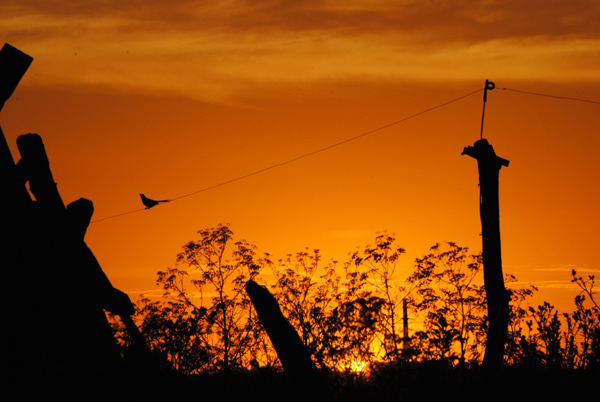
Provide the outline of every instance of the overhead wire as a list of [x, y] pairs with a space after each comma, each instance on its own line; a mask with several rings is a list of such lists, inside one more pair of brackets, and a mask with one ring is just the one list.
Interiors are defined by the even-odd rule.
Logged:
[[[205, 188], [180, 196], [170, 199], [170, 201], [173, 201], [188, 197], [220, 187], [224, 186], [228, 184], [248, 178], [285, 165], [290, 164], [313, 155], [323, 152], [361, 138], [401, 123], [421, 115], [443, 107], [483, 91], [482, 88], [429, 108], [396, 121], [363, 133], [333, 144], [304, 154], [299, 156], [258, 170]], [[92, 221], [91, 223], [95, 223], [106, 220], [130, 214], [144, 210], [145, 208], [138, 209], [118, 214]]]
[[483, 91], [480, 89], [439, 105], [435, 106], [412, 115], [402, 119], [352, 137], [325, 147], [309, 152], [289, 160], [269, 166], [251, 173], [220, 183], [191, 193], [174, 198], [171, 201], [187, 197], [203, 192], [237, 181], [262, 173], [269, 170], [289, 164], [313, 155], [320, 153], [366, 136], [390, 127], [408, 120], [428, 112], [442, 107], [467, 97], [481, 91]]
[[595, 104], [600, 104], [600, 101], [596, 101], [578, 98], [570, 97], [559, 96], [546, 94], [532, 92], [519, 90], [508, 88], [498, 88], [498, 89], [515, 92], [519, 93], [532, 95], [552, 98], [566, 100], [568, 100], [584, 102]]
[[[293, 163], [300, 160], [331, 149], [356, 140], [427, 113], [463, 99], [480, 92], [484, 91], [484, 89], [479, 89], [448, 101], [429, 108], [396, 121], [327, 146], [301, 155], [283, 162], [277, 163], [244, 175], [212, 185], [184, 195], [173, 198], [169, 201], [174, 201], [188, 197], [220, 187], [238, 181], [260, 174], [273, 169]], [[496, 88], [498, 89], [520, 93], [551, 98], [584, 102], [594, 104], [600, 104], [600, 102], [596, 101], [578, 98], [552, 95], [526, 91], [509, 88]], [[94, 223], [127, 215], [142, 211], [146, 208], [140, 208], [134, 210], [98, 219], [91, 222]], [[483, 120], [482, 122], [482, 132], [483, 130]]]
[[90, 224], [95, 223], [106, 220], [123, 216], [131, 214], [137, 212], [145, 210], [145, 208], [138, 208], [140, 209], [133, 210], [126, 212], [98, 219], [90, 222]]

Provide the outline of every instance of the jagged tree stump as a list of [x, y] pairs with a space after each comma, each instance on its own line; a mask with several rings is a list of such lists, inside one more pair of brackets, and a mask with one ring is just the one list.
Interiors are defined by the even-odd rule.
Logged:
[[247, 292], [257, 312], [259, 318], [276, 351], [284, 370], [289, 376], [302, 396], [309, 397], [314, 400], [327, 400], [328, 394], [325, 383], [319, 371], [316, 367], [295, 329], [283, 315], [279, 305], [271, 293], [264, 287], [251, 280], [247, 282], [246, 287]]

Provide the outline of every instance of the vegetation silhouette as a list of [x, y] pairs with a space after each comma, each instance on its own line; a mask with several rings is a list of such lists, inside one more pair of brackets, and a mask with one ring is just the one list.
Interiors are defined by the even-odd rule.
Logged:
[[[261, 389], [254, 389], [247, 383], [274, 386], [272, 398], [281, 391], [289, 398], [299, 397], [298, 384], [307, 381], [301, 375], [281, 376], [285, 369], [284, 357], [269, 334], [268, 325], [247, 300], [243, 285], [268, 293], [308, 354], [326, 380], [328, 389], [314, 393], [341, 400], [360, 400], [359, 396], [377, 395], [383, 400], [403, 400], [409, 396], [420, 397], [417, 390], [424, 386], [432, 396], [442, 397], [453, 390], [464, 399], [479, 397], [475, 391], [485, 392], [484, 387], [501, 387], [502, 381], [510, 379], [521, 386], [523, 398], [546, 393], [553, 397], [563, 392], [586, 394], [594, 389], [589, 379], [598, 373], [600, 358], [600, 312], [594, 298], [595, 276], [583, 277], [572, 271], [573, 282], [581, 288], [581, 294], [575, 298], [575, 312], [559, 314], [547, 303], [536, 308], [525, 306], [537, 288], [520, 286], [513, 275], [505, 275], [505, 281], [511, 300], [503, 367], [496, 377], [483, 376], [481, 371], [487, 331], [486, 295], [482, 280], [482, 257], [452, 242], [433, 245], [428, 254], [415, 260], [413, 272], [401, 280], [396, 269], [404, 250], [396, 245], [395, 237], [388, 233], [377, 234], [374, 244], [350, 254], [347, 261], [323, 263], [320, 250], [304, 251], [276, 260], [268, 253], [257, 256], [255, 247], [242, 240], [236, 242], [228, 224], [199, 231], [200, 238], [186, 244], [177, 258], [177, 266], [158, 273], [158, 283], [166, 292], [158, 301], [145, 297], [137, 302], [135, 316], [154, 353], [165, 356], [171, 370], [211, 389], [215, 396], [239, 396], [228, 384], [245, 384], [257, 395], [267, 398]], [[548, 388], [543, 379], [551, 373], [562, 372], [578, 390], [559, 381]], [[410, 327], [408, 340], [402, 336], [400, 313], [405, 300], [408, 307]], [[131, 339], [118, 320], [112, 324], [124, 350], [131, 346]], [[225, 365], [225, 337], [235, 358]], [[430, 382], [435, 376], [441, 385], [431, 388]], [[225, 321], [230, 323], [227, 332], [223, 331]], [[313, 382], [303, 390], [315, 389]], [[227, 312], [238, 311], [225, 319]], [[201, 308], [212, 313], [202, 315]], [[471, 387], [462, 391], [458, 385]]]
[[[8, 326], [2, 329], [4, 397], [25, 400], [58, 398], [62, 400], [163, 400], [168, 397], [201, 397], [213, 399], [307, 400], [399, 400], [441, 398], [448, 400], [474, 400], [493, 393], [498, 399], [583, 398], [593, 395], [600, 366], [600, 309], [594, 298], [595, 275], [579, 276], [572, 270], [572, 281], [580, 290], [573, 313], [559, 313], [547, 302], [534, 308], [526, 303], [537, 289], [512, 286], [517, 278], [502, 275], [501, 264], [490, 283], [484, 272], [484, 286], [479, 277], [490, 254], [484, 240], [483, 255], [473, 254], [454, 243], [435, 244], [426, 256], [416, 259], [413, 273], [400, 279], [397, 266], [404, 252], [391, 233], [377, 234], [374, 244], [349, 255], [348, 260], [323, 263], [320, 250], [306, 250], [277, 260], [267, 253], [258, 258], [255, 246], [235, 238], [228, 224], [199, 231], [199, 239], [186, 243], [177, 257], [175, 267], [158, 272], [157, 284], [165, 291], [159, 300], [143, 297], [133, 305], [127, 295], [113, 287], [84, 239], [93, 211], [93, 202], [82, 198], [65, 206], [56, 186], [42, 139], [36, 134], [21, 135], [16, 142], [21, 157], [16, 165], [1, 130], [0, 173], [6, 196], [0, 197], [2, 219], [0, 253], [5, 283], [1, 313]], [[0, 109], [11, 95], [32, 59], [9, 45], [0, 51]], [[494, 343], [495, 377], [480, 370], [486, 361], [482, 351]], [[479, 159], [479, 150], [496, 158], [486, 141], [465, 152]], [[499, 242], [492, 254], [492, 266], [499, 261]], [[484, 213], [482, 194], [482, 218], [495, 220], [495, 212]], [[146, 200], [147, 209], [161, 201]]]

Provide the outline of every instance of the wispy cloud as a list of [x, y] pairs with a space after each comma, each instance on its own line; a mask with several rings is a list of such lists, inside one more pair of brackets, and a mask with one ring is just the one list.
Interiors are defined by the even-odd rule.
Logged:
[[142, 295], [149, 298], [159, 298], [163, 296], [165, 290], [159, 289], [151, 289], [131, 288], [123, 289], [121, 290], [129, 295], [131, 299], [135, 302]]
[[542, 289], [551, 289], [558, 290], [573, 291], [579, 289], [577, 286], [569, 281], [551, 280], [542, 280], [538, 281], [533, 281], [528, 283]]
[[592, 273], [600, 274], [600, 269], [587, 267], [573, 264], [566, 265], [556, 265], [540, 267], [536, 267], [530, 268], [535, 271], [552, 272], [567, 272], [570, 278], [571, 273], [574, 269], [577, 273], [577, 274]]
[[35, 57], [35, 74], [24, 83], [40, 85], [100, 85], [135, 91], [176, 92], [200, 99], [227, 99], [258, 85], [300, 83], [324, 80], [473, 80], [485, 75], [514, 79], [600, 81], [600, 29], [597, 22], [600, 17], [600, 5], [591, 0], [570, 5], [560, 1], [504, 2], [461, 1], [435, 4], [418, 1], [298, 1], [292, 2], [223, 0], [178, 2], [174, 4], [155, 1], [93, 1], [74, 4], [63, 0], [44, 1], [9, 1], [0, 7], [6, 39]]

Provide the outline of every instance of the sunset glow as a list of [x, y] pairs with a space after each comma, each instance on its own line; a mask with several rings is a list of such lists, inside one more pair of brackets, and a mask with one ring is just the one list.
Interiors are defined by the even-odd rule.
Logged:
[[[236, 236], [279, 258], [305, 248], [320, 249], [327, 260], [347, 261], [347, 254], [372, 242], [377, 232], [389, 229], [408, 252], [402, 258], [400, 277], [410, 274], [414, 259], [425, 254], [433, 243], [449, 240], [476, 251], [481, 250], [477, 166], [460, 151], [480, 138], [482, 93], [472, 96], [334, 148], [204, 192], [199, 191], [293, 159], [387, 125], [475, 91], [489, 78], [498, 87], [488, 94], [484, 134], [499, 155], [512, 163], [500, 172], [500, 207], [504, 271], [540, 288], [534, 302], [549, 301], [563, 311], [572, 311], [577, 288], [569, 282], [572, 268], [583, 275], [600, 273], [600, 257], [597, 252], [600, 193], [597, 176], [600, 171], [600, 104], [523, 94], [503, 88], [600, 102], [600, 4], [593, 0], [576, 2], [552, 1], [304, 1], [300, 2], [182, 1], [175, 5], [161, 1], [6, 1], [0, 4], [0, 39], [33, 56], [34, 62], [0, 115], [0, 123], [16, 160], [16, 137], [30, 131], [42, 135], [61, 194], [66, 204], [84, 196], [95, 203], [95, 219], [118, 216], [92, 224], [85, 239], [114, 285], [132, 297], [157, 291], [156, 272], [174, 264], [177, 253], [200, 229], [228, 222]], [[157, 199], [177, 199], [149, 210], [143, 210], [138, 193]], [[362, 363], [351, 362], [351, 371], [363, 371]]]
[[368, 369], [368, 363], [363, 361], [357, 360], [350, 362], [349, 370], [355, 373], [365, 373]]

